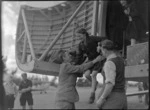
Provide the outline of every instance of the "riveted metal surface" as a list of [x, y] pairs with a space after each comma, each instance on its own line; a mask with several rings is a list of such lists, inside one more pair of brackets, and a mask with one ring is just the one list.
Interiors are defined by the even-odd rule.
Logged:
[[149, 61], [148, 42], [144, 42], [146, 43], [140, 43], [136, 44], [133, 46], [128, 46], [127, 49], [127, 65], [130, 66], [135, 65], [148, 64]]

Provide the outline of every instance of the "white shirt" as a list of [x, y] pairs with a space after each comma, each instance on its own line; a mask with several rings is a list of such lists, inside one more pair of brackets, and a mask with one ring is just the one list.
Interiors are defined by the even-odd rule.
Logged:
[[103, 68], [103, 69], [105, 73], [105, 78], [106, 76], [105, 83], [111, 82], [109, 83], [112, 83], [114, 85], [115, 85], [116, 71], [116, 67], [114, 63], [111, 61], [107, 61], [112, 58], [116, 58], [118, 56], [114, 53], [112, 54], [111, 54], [108, 56]]
[[15, 94], [17, 93], [17, 88], [16, 84], [11, 82], [12, 83], [8, 82], [5, 82], [4, 85], [4, 87], [6, 95]]

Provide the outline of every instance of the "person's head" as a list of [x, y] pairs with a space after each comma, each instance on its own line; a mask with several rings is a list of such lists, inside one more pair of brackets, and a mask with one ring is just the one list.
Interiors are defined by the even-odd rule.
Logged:
[[84, 39], [89, 36], [89, 35], [85, 28], [79, 28], [76, 32], [76, 36], [82, 39]]
[[126, 6], [134, 2], [134, 0], [120, 0], [120, 4], [123, 6]]
[[62, 59], [61, 55], [67, 51], [65, 50], [59, 49], [61, 50], [58, 50], [54, 51], [52, 55], [51, 56], [52, 63], [53, 62], [57, 64], [61, 64], [63, 59]]
[[114, 53], [115, 49], [114, 43], [110, 40], [106, 39], [107, 40], [103, 40], [101, 43], [101, 49], [102, 55], [106, 57], [112, 53]]
[[73, 53], [69, 51], [65, 51], [67, 52], [60, 53], [59, 58], [61, 59], [62, 63], [65, 62], [67, 62], [72, 63], [74, 60], [75, 56], [71, 54]]
[[22, 75], [21, 75], [23, 80], [26, 80], [27, 78], [27, 73], [22, 73]]
[[65, 62], [73, 63], [74, 61], [75, 56], [74, 53], [70, 52], [65, 52], [63, 56], [64, 63]]
[[120, 0], [120, 4], [123, 6], [126, 6], [127, 4], [127, 0]]
[[12, 83], [13, 81], [13, 76], [10, 74], [6, 74], [4, 77], [4, 82], [7, 82]]
[[99, 54], [101, 51], [101, 44], [102, 43], [98, 42], [97, 51]]

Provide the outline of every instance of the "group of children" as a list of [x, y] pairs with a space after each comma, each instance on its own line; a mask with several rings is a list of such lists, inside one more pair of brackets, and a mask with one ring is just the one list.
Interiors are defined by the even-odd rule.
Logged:
[[34, 108], [31, 106], [33, 106], [33, 102], [32, 91], [31, 93], [32, 89], [32, 81], [31, 81], [27, 78], [27, 74], [25, 73], [24, 73], [20, 76], [22, 76], [22, 81], [21, 81], [18, 89], [17, 85], [16, 85], [13, 80], [13, 76], [11, 75], [7, 75], [4, 83], [5, 97], [5, 105], [4, 105], [7, 110], [12, 110], [14, 107], [15, 98], [16, 100], [18, 93], [20, 97], [19, 99], [20, 103], [20, 104], [23, 110], [27, 109], [26, 108], [26, 102], [27, 102], [29, 106], [29, 110], [30, 109]]

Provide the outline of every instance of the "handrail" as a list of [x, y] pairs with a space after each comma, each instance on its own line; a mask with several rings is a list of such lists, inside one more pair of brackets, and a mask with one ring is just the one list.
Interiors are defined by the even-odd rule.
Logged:
[[150, 92], [147, 90], [142, 91], [134, 92], [130, 93], [126, 93], [126, 96], [132, 96], [137, 95], [148, 94]]

